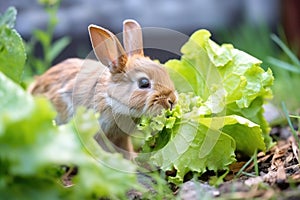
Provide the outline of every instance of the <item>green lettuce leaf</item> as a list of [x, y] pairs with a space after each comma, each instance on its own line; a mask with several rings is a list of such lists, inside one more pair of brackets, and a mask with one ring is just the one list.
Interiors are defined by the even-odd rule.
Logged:
[[[182, 182], [185, 174], [191, 171], [201, 174], [208, 170], [218, 171], [216, 170], [226, 169], [228, 165], [235, 161], [235, 156], [234, 152], [235, 148], [235, 141], [229, 136], [217, 130], [213, 130], [193, 122], [189, 122], [181, 125], [176, 135], [161, 149], [154, 153], [151, 159], [155, 165], [160, 166], [163, 170], [168, 171], [176, 170], [176, 175], [168, 178], [171, 181], [178, 184]], [[208, 133], [207, 135], [202, 133]]]
[[17, 12], [15, 8], [11, 7], [2, 15], [0, 13], [0, 70], [7, 76], [16, 82], [20, 82], [21, 77], [23, 70], [26, 58], [25, 47], [24, 49], [23, 41], [21, 37], [13, 27], [15, 22]]
[[[37, 199], [42, 196], [45, 199], [93, 199], [101, 197], [109, 197], [117, 199], [126, 198], [126, 193], [129, 189], [136, 188], [137, 183], [135, 173], [136, 167], [130, 161], [123, 159], [121, 155], [117, 154], [109, 154], [100, 148], [93, 139], [93, 135], [98, 131], [98, 123], [96, 118], [94, 112], [90, 111], [79, 110], [74, 121], [58, 127], [53, 124], [53, 120], [55, 116], [54, 110], [50, 103], [46, 99], [34, 98], [2, 73], [0, 72], [0, 157], [0, 189], [1, 197], [5, 199]], [[73, 178], [74, 186], [70, 187], [64, 187], [60, 180], [63, 174], [62, 165], [73, 166], [78, 166], [78, 174]], [[88, 144], [84, 138], [84, 137], [89, 138]], [[89, 148], [94, 144], [93, 149]]]
[[222, 117], [204, 118], [199, 118], [199, 123], [211, 128], [218, 130], [223, 130], [221, 131], [229, 135], [235, 140], [236, 144], [236, 150], [252, 156], [256, 149], [265, 151], [266, 148], [260, 127], [256, 124], [245, 118], [241, 117], [237, 115], [230, 115]]
[[263, 104], [266, 99], [270, 99], [272, 95], [271, 87], [273, 83], [274, 78], [270, 69], [265, 71], [260, 67], [261, 61], [250, 55], [233, 47], [231, 44], [224, 44], [220, 46], [210, 39], [211, 34], [206, 30], [199, 30], [192, 35], [187, 43], [183, 46], [181, 50], [183, 54], [180, 60], [170, 60], [165, 65], [169, 71], [171, 77], [175, 84], [176, 89], [180, 92], [192, 92], [194, 95], [202, 97], [203, 101], [207, 101], [207, 106], [213, 114], [223, 115], [229, 115], [236, 114], [245, 117], [261, 126], [267, 147], [271, 146], [271, 139], [268, 134], [270, 129], [263, 115]]
[[186, 174], [191, 171], [200, 175], [208, 170], [212, 170], [216, 172], [219, 170], [227, 169], [229, 165], [235, 161], [235, 151], [238, 150], [243, 153], [250, 156], [257, 150], [266, 150], [266, 147], [260, 126], [245, 118], [237, 115], [220, 116], [220, 117], [215, 116], [213, 117], [209, 115], [210, 111], [201, 98], [190, 93], [189, 94], [181, 93], [179, 96], [179, 102], [172, 111], [166, 109], [161, 115], [151, 118], [143, 118], [138, 128], [148, 135], [142, 152], [139, 156], [140, 160], [144, 162], [150, 161], [150, 163], [159, 166], [166, 171], [176, 171], [175, 175], [168, 177], [169, 181], [178, 184], [182, 182]]

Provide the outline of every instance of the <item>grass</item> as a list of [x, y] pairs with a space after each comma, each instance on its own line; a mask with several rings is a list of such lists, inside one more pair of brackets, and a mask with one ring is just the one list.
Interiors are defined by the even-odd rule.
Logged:
[[[62, 37], [55, 41], [54, 40], [54, 33], [58, 22], [57, 13], [60, 7], [60, 0], [39, 0], [39, 2], [43, 7], [45, 11], [49, 16], [49, 20], [47, 26], [45, 30], [40, 29], [36, 29], [33, 31], [33, 35], [26, 45], [27, 57], [28, 57], [25, 68], [24, 77], [25, 81], [35, 75], [44, 73], [53, 63], [54, 60], [63, 50], [70, 42], [70, 38], [67, 36]], [[36, 56], [36, 48], [41, 46], [42, 51], [42, 55]]]
[[[289, 115], [288, 111], [284, 102], [282, 102], [283, 111], [287, 120], [289, 126], [296, 143], [298, 145], [298, 149], [300, 149], [300, 140], [297, 132], [294, 127], [292, 122], [291, 119], [292, 118], [298, 119], [298, 126], [300, 121], [300, 116], [293, 115]], [[298, 153], [298, 160], [300, 160], [300, 157]]]
[[[252, 176], [259, 176], [259, 171], [257, 159], [257, 151], [255, 151], [253, 155], [243, 166], [236, 175], [235, 178], [237, 178], [241, 176], [243, 173], [243, 175]], [[254, 165], [255, 175], [245, 172], [245, 169], [253, 162]]]

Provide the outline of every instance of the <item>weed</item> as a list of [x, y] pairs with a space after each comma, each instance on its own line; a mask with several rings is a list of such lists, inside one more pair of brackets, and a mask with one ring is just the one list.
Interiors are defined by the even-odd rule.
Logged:
[[[24, 79], [29, 78], [37, 74], [41, 74], [47, 70], [52, 64], [54, 60], [63, 50], [70, 42], [70, 38], [66, 36], [59, 39], [53, 42], [54, 36], [54, 32], [58, 22], [57, 13], [60, 6], [60, 0], [39, 0], [39, 3], [42, 4], [45, 11], [49, 15], [49, 19], [46, 30], [37, 29], [33, 31], [33, 35], [27, 44], [26, 47], [28, 59], [25, 68], [25, 72]], [[42, 49], [42, 55], [40, 58], [35, 55], [35, 50], [38, 45], [40, 45]]]

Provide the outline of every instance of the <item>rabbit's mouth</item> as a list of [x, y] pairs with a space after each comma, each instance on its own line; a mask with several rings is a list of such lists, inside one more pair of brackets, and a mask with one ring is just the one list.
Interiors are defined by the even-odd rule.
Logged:
[[162, 110], [167, 109], [172, 109], [170, 108], [174, 106], [168, 107], [170, 106], [166, 106], [166, 103], [161, 104], [159, 103], [156, 104], [153, 104], [153, 105], [147, 108], [144, 108], [147, 110], [143, 113], [145, 113], [145, 115], [151, 116], [155, 116], [161, 114], [162, 112]]

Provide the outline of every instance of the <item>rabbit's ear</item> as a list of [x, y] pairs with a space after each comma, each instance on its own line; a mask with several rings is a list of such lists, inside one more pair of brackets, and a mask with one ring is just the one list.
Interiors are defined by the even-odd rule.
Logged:
[[109, 67], [111, 73], [118, 73], [124, 71], [124, 67], [126, 66], [127, 58], [127, 56], [124, 50], [119, 41], [114, 34], [107, 30], [101, 27], [94, 25], [89, 25], [88, 29], [89, 31], [90, 38], [94, 51], [94, 52], [98, 59], [100, 61], [105, 65]]
[[126, 53], [131, 56], [136, 54], [144, 56], [143, 47], [142, 30], [139, 24], [134, 20], [125, 20], [123, 23], [123, 41]]

